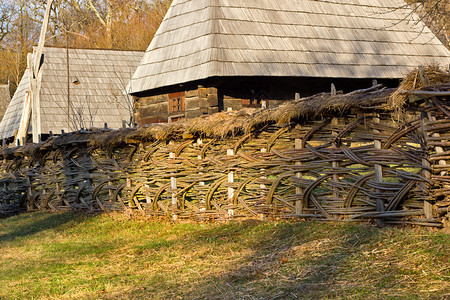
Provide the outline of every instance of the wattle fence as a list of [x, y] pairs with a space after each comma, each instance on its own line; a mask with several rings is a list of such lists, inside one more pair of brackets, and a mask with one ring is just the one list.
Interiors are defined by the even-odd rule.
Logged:
[[51, 138], [43, 143], [3, 149], [0, 154], [3, 164], [0, 182], [0, 210], [4, 213], [20, 210], [51, 210], [121, 211], [149, 216], [167, 216], [174, 219], [221, 220], [244, 218], [305, 218], [321, 220], [362, 221], [371, 220], [380, 224], [412, 224], [437, 227], [443, 227], [449, 215], [450, 196], [450, 105], [447, 84], [409, 93], [410, 101], [400, 107], [392, 107], [393, 90], [374, 88], [343, 95], [322, 94], [293, 101], [275, 109], [219, 113], [208, 118], [195, 120], [187, 123], [160, 124], [135, 129], [82, 131]]

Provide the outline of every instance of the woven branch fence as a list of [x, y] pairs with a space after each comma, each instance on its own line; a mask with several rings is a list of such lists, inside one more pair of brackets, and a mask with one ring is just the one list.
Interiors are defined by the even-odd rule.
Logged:
[[450, 196], [450, 104], [447, 94], [450, 86], [441, 84], [427, 89], [434, 95], [415, 96], [416, 101], [403, 104], [401, 111], [391, 109], [392, 95], [400, 92], [378, 87], [343, 95], [322, 94], [290, 102], [276, 109], [220, 113], [211, 117], [178, 124], [156, 125], [134, 129], [82, 131], [52, 138], [46, 142], [2, 150], [3, 170], [0, 181], [0, 211], [6, 213], [19, 209], [56, 211], [70, 209], [93, 211], [119, 211], [150, 216], [168, 216], [175, 219], [222, 220], [241, 218], [307, 218], [321, 220], [363, 221], [372, 220], [380, 224], [398, 223], [442, 227], [448, 217]]

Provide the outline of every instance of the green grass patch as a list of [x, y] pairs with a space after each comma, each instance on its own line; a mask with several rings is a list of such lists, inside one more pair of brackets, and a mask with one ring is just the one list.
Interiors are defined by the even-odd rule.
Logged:
[[29, 213], [0, 220], [0, 299], [279, 299], [320, 298], [363, 299], [381, 298], [404, 299], [447, 298], [450, 294], [450, 239], [448, 235], [421, 228], [377, 228], [365, 225], [309, 222], [246, 221], [223, 224], [156, 222], [129, 218], [123, 215], [107, 215], [85, 216], [72, 213], [51, 214], [41, 213]]

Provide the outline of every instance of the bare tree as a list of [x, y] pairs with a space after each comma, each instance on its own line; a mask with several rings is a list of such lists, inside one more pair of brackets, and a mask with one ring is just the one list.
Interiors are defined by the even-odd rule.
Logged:
[[[132, 96], [129, 94], [127, 89], [128, 87], [122, 76], [120, 76], [118, 72], [114, 72], [116, 77], [116, 82], [110, 84], [109, 90], [110, 92], [109, 102], [113, 105], [118, 109], [122, 110], [126, 110], [128, 114], [128, 119], [127, 123], [130, 128], [134, 125], [134, 102]], [[131, 80], [132, 74], [130, 69], [129, 79]]]
[[11, 2], [10, 2], [6, 0], [0, 0], [0, 42], [10, 33], [11, 27], [11, 22], [12, 16], [14, 13], [14, 7]]
[[445, 0], [405, 0], [407, 6], [412, 8], [412, 13], [417, 14], [420, 18], [433, 32], [443, 43], [445, 45], [450, 49], [450, 2]]
[[86, 129], [94, 127], [95, 117], [97, 114], [99, 109], [98, 105], [97, 107], [89, 100], [88, 96], [85, 96], [84, 100], [80, 103], [75, 104], [74, 101], [70, 102], [70, 106], [71, 114], [69, 115], [71, 128], [69, 128], [70, 131], [74, 131], [78, 130], [82, 128], [86, 128]]

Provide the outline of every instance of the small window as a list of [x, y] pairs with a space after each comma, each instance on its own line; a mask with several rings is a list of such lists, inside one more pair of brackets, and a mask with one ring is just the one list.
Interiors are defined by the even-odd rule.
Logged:
[[262, 100], [260, 99], [242, 99], [242, 106], [245, 108], [260, 108]]
[[184, 113], [185, 107], [185, 94], [184, 92], [181, 92], [177, 93], [173, 93], [169, 94], [169, 114]]
[[269, 94], [263, 90], [260, 90], [259, 92], [253, 95], [251, 99], [242, 99], [242, 107], [245, 108], [265, 108], [268, 106], [268, 102], [271, 98]]

